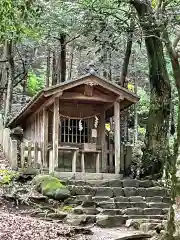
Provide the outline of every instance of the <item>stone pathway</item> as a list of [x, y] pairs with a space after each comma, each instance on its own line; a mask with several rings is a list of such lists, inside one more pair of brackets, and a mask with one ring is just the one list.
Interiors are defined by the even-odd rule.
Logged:
[[[74, 228], [66, 224], [58, 223], [49, 223], [48, 221], [38, 220], [34, 218], [27, 215], [25, 216], [17, 213], [17, 208], [14, 213], [10, 213], [8, 209], [4, 208], [1, 204], [0, 221], [0, 239], [3, 240], [28, 240], [26, 239], [33, 240], [46, 240], [44, 239], [52, 240], [50, 239], [57, 240], [68, 240], [72, 239], [85, 240], [124, 240], [137, 239], [133, 237], [139, 236], [138, 240], [140, 240], [141, 233], [134, 231], [127, 230], [126, 228], [116, 228], [104, 229], [97, 227], [88, 227], [93, 233], [93, 235], [87, 235], [79, 234], [72, 237], [66, 236], [67, 232], [72, 230]], [[9, 165], [7, 160], [2, 152], [1, 146], [0, 149], [0, 169], [9, 169]], [[57, 232], [60, 232], [61, 236], [57, 236]], [[47, 238], [45, 235], [43, 234], [47, 234]]]

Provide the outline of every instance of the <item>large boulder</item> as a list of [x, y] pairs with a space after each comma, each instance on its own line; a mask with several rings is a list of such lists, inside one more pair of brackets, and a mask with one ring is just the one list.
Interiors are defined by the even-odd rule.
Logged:
[[71, 196], [69, 189], [64, 185], [61, 182], [58, 178], [53, 177], [49, 175], [38, 175], [33, 179], [33, 183], [34, 185], [36, 190], [41, 193], [45, 196], [49, 197], [50, 198], [54, 198], [52, 199], [63, 201]]

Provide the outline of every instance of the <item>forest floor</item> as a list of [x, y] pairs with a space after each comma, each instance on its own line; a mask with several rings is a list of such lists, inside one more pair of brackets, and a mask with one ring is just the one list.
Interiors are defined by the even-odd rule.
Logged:
[[[138, 232], [125, 228], [120, 228], [102, 229], [98, 227], [92, 225], [88, 227], [75, 227], [65, 224], [60, 221], [34, 217], [31, 216], [34, 209], [31, 205], [19, 205], [7, 197], [8, 195], [4, 199], [4, 189], [1, 185], [0, 190], [0, 239], [3, 240], [76, 240], [74, 239], [83, 240], [105, 240], [138, 239], [138, 240], [142, 238], [136, 238], [135, 236], [138, 236]], [[2, 152], [0, 150], [0, 170], [4, 169], [9, 170], [8, 163]], [[134, 238], [132, 238], [133, 234]]]

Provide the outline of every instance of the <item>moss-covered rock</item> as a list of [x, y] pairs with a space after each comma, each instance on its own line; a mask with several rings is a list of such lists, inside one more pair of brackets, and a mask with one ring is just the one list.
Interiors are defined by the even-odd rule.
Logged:
[[53, 177], [49, 175], [38, 175], [33, 179], [33, 183], [37, 191], [38, 191], [44, 195], [50, 198], [54, 198], [53, 199], [62, 201], [71, 196], [69, 189], [66, 186], [62, 184], [58, 178]]

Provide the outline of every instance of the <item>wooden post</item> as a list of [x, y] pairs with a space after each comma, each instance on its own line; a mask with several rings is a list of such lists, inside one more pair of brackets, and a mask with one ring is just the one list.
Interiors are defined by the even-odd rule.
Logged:
[[52, 172], [54, 172], [55, 165], [56, 167], [58, 163], [58, 144], [59, 140], [58, 142], [59, 132], [59, 98], [55, 98], [54, 100], [53, 115], [53, 146], [52, 159], [49, 159], [53, 162], [51, 164]]
[[28, 158], [27, 162], [28, 164], [27, 163], [28, 167], [32, 165], [32, 143], [30, 140], [28, 143]]
[[48, 112], [46, 108], [43, 109], [42, 125], [42, 160], [43, 164], [42, 164], [43, 166], [41, 167], [47, 167], [47, 152], [48, 136]]
[[81, 170], [84, 174], [85, 172], [85, 165], [84, 156], [84, 152], [82, 152], [81, 155]]
[[34, 145], [34, 164], [37, 169], [38, 163], [37, 165], [38, 161], [38, 142], [35, 142]]
[[73, 152], [72, 165], [72, 172], [76, 172], [76, 164], [77, 152], [75, 149]]
[[21, 146], [21, 167], [24, 168], [25, 166], [25, 145], [22, 141]]
[[114, 128], [115, 134], [114, 133], [115, 138], [115, 173], [118, 174], [120, 173], [120, 104], [119, 102], [115, 102], [114, 105], [114, 120], [115, 130]]
[[100, 165], [99, 156], [99, 152], [97, 152], [96, 157], [96, 173], [100, 173]]
[[101, 158], [102, 166], [102, 172], [107, 172], [107, 157], [106, 144], [105, 140], [106, 142], [105, 135], [105, 111], [103, 111], [100, 115], [100, 134], [101, 142], [102, 154], [101, 152], [102, 160]]
[[11, 140], [11, 149], [10, 147], [11, 151], [11, 157], [10, 162], [11, 160], [11, 165], [12, 169], [18, 168], [17, 167], [17, 140]]

